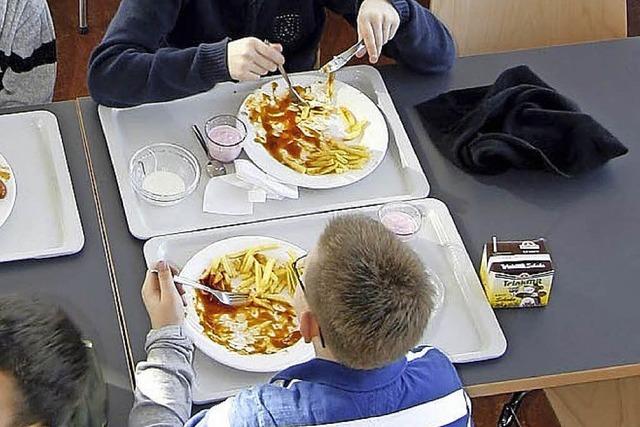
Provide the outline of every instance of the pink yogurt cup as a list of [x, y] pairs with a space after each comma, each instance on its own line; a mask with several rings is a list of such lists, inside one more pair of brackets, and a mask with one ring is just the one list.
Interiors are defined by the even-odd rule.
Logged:
[[242, 144], [246, 137], [247, 131], [245, 124], [235, 116], [227, 115], [220, 115], [209, 119], [205, 124], [205, 130], [207, 146], [209, 154], [212, 158], [224, 163], [229, 163], [233, 161], [240, 155], [242, 148]]

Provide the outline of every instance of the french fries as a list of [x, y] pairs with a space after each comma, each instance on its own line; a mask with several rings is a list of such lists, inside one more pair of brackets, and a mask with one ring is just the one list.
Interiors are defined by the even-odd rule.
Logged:
[[4, 168], [1, 165], [0, 168], [0, 179], [6, 181], [8, 181], [11, 177], [10, 171], [9, 170]]
[[296, 257], [296, 253], [288, 253], [287, 259], [283, 260], [267, 255], [269, 251], [277, 249], [279, 245], [262, 245], [227, 254], [212, 260], [200, 276], [200, 282], [215, 289], [239, 292], [249, 294], [249, 305], [242, 307], [219, 309], [219, 305], [210, 305], [213, 300], [204, 293], [196, 292], [197, 299], [196, 310], [204, 333], [213, 341], [241, 354], [270, 354], [292, 345], [300, 339], [295, 312], [291, 304], [291, 300], [297, 284], [293, 270], [293, 263]]
[[[367, 147], [358, 143], [368, 125], [368, 121], [359, 121], [347, 107], [335, 105], [334, 76], [329, 74], [326, 86], [326, 95], [321, 99], [313, 94], [310, 88], [296, 87], [301, 96], [308, 101], [308, 105], [301, 105], [291, 102], [289, 91], [279, 97], [276, 93], [277, 83], [272, 84], [272, 93], [257, 92], [248, 98], [246, 105], [250, 121], [256, 126], [256, 143], [263, 144], [276, 160], [297, 172], [310, 175], [342, 174], [351, 170], [362, 169], [370, 159], [370, 153]], [[328, 129], [328, 124], [332, 118], [339, 118], [344, 126], [344, 134], [339, 138], [332, 136]]]
[[280, 261], [264, 253], [278, 248], [278, 245], [263, 245], [249, 248], [238, 252], [227, 254], [211, 261], [200, 277], [201, 282], [216, 289], [247, 293], [257, 297], [262, 297], [267, 294], [286, 294], [293, 296], [297, 284], [293, 272], [293, 259], [290, 253], [288, 261]]

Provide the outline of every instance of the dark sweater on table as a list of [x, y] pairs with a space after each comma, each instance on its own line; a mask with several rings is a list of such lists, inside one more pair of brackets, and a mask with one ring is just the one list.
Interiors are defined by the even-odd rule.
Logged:
[[[145, 103], [166, 101], [209, 90], [218, 82], [230, 80], [226, 59], [227, 43], [231, 40], [252, 36], [283, 45], [287, 71], [292, 72], [308, 70], [313, 68], [325, 20], [325, 7], [340, 14], [355, 27], [360, 0], [123, 0], [103, 40], [93, 53], [90, 61], [88, 81], [92, 97], [100, 104], [116, 107], [125, 107]], [[455, 59], [454, 43], [447, 29], [426, 9], [413, 0], [390, 0], [401, 16], [401, 25], [395, 37], [384, 49], [384, 53], [418, 72], [427, 73], [447, 71]]]

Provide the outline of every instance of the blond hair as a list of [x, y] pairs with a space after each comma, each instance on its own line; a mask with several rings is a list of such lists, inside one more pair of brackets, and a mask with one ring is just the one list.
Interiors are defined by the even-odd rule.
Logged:
[[314, 262], [308, 265], [305, 275], [305, 286], [308, 303], [316, 317], [326, 344], [339, 361], [349, 367], [359, 369], [371, 369], [383, 366], [401, 357], [419, 342], [433, 307], [433, 288], [422, 264], [416, 253], [378, 222], [365, 216], [345, 215], [331, 220], [320, 237]]

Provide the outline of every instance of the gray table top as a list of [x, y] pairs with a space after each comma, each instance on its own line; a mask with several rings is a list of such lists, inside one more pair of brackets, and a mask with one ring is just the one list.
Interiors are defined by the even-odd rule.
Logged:
[[[635, 136], [640, 134], [640, 86], [635, 82], [640, 68], [640, 38], [619, 41], [467, 58], [460, 60], [450, 74], [438, 76], [420, 76], [395, 66], [383, 68], [382, 72], [432, 186], [432, 196], [441, 199], [448, 205], [474, 263], [478, 264], [483, 242], [493, 234], [506, 238], [543, 236], [549, 239], [557, 269], [550, 306], [540, 309], [497, 311], [509, 345], [506, 355], [497, 360], [459, 366], [461, 377], [468, 387], [630, 364], [640, 364], [640, 336], [636, 330], [640, 315], [636, 302], [640, 296], [634, 281], [640, 274], [638, 230], [640, 203], [634, 183], [640, 181], [640, 156]], [[495, 177], [478, 177], [465, 174], [443, 159], [431, 143], [413, 109], [415, 104], [450, 89], [491, 83], [502, 70], [521, 63], [528, 64], [558, 90], [574, 99], [630, 147], [630, 154], [591, 174], [574, 180], [566, 180], [544, 173], [518, 172]], [[81, 106], [109, 238], [124, 315], [135, 361], [144, 358], [143, 344], [149, 325], [139, 291], [144, 272], [143, 243], [129, 234], [95, 103], [89, 99], [82, 99]], [[532, 381], [521, 389], [543, 387], [546, 383]]]
[[[396, 67], [384, 68], [383, 75], [431, 185], [431, 196], [447, 203], [475, 266], [479, 265], [483, 245], [493, 234], [503, 238], [547, 237], [556, 269], [550, 304], [547, 308], [519, 310], [498, 310], [497, 315], [508, 342], [507, 353], [498, 360], [460, 366], [459, 371], [465, 384], [478, 384], [640, 363], [640, 335], [636, 332], [640, 319], [638, 278], [640, 274], [640, 198], [637, 186], [640, 181], [640, 85], [638, 79], [640, 68], [640, 38], [617, 41], [465, 58], [461, 59], [449, 75], [422, 78]], [[629, 148], [629, 154], [588, 175], [570, 181], [547, 173], [518, 171], [499, 176], [474, 176], [464, 173], [447, 161], [433, 145], [413, 107], [417, 104], [450, 89], [491, 84], [502, 70], [525, 63], [560, 92], [570, 97], [605, 126]]]
[[1, 110], [0, 115], [18, 111], [47, 110], [57, 115], [85, 236], [85, 245], [81, 252], [74, 255], [43, 260], [32, 260], [4, 263], [0, 264], [1, 295], [13, 293], [36, 295], [62, 306], [83, 332], [84, 337], [92, 341], [103, 369], [103, 373], [108, 386], [109, 410], [109, 424], [124, 427], [132, 401], [131, 380], [112, 289], [102, 244], [102, 240], [83, 146], [75, 101], [69, 101], [38, 107]]

